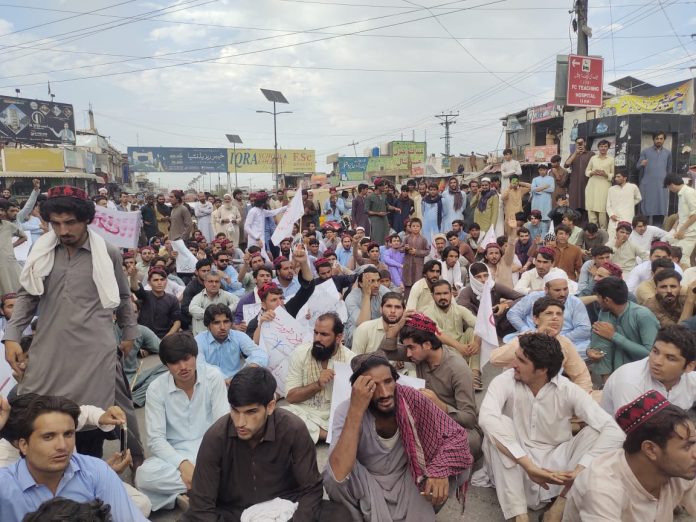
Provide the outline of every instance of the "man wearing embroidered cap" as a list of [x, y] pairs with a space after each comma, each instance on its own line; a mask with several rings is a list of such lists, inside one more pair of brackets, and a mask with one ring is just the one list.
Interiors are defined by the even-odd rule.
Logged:
[[473, 464], [466, 431], [419, 391], [396, 383], [399, 377], [382, 350], [354, 357], [351, 361], [353, 372], [351, 398], [338, 406], [334, 415], [331, 444], [328, 462], [323, 474], [325, 488], [332, 500], [341, 502], [350, 510], [353, 520], [434, 522], [436, 512], [455, 491], [458, 499], [464, 501], [467, 473]]
[[638, 522], [673, 521], [673, 511], [678, 506], [684, 506], [693, 517], [696, 513], [696, 427], [685, 411], [669, 402], [658, 391], [650, 390], [623, 407], [616, 413], [616, 420], [627, 435], [622, 447], [596, 459], [578, 477], [570, 490], [563, 517], [566, 522], [605, 521]]
[[[64, 396], [80, 404], [92, 404], [105, 409], [115, 404], [115, 383], [122, 375], [113, 332], [113, 313], [115, 308], [117, 323], [124, 333], [120, 348], [125, 353], [129, 352], [138, 333], [130, 296], [129, 284], [122, 268], [122, 258], [118, 249], [105, 241], [88, 227], [95, 215], [94, 205], [83, 190], [69, 186], [57, 186], [49, 190], [47, 200], [41, 205], [41, 218], [50, 224], [49, 231], [34, 244], [20, 277], [21, 286], [11, 320], [6, 328], [4, 340], [7, 360], [20, 378], [18, 394], [33, 393]], [[101, 455], [102, 436], [99, 429], [77, 434], [77, 447], [80, 452]], [[40, 313], [31, 349], [31, 358], [28, 362], [19, 344], [23, 332], [40, 306]]]

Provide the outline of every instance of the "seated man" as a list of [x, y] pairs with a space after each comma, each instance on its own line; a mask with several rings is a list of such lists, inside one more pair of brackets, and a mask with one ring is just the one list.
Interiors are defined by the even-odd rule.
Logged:
[[314, 342], [297, 346], [290, 358], [290, 365], [286, 381], [286, 399], [289, 405], [281, 406], [296, 415], [305, 423], [313, 442], [325, 441], [327, 436], [333, 386], [333, 381], [335, 374], [333, 367], [335, 362], [348, 362], [356, 355], [342, 344], [344, 326], [337, 314], [330, 312], [319, 316], [314, 326]]
[[696, 374], [693, 373], [696, 368], [696, 340], [691, 332], [683, 326], [673, 325], [660, 329], [648, 357], [624, 365], [613, 373], [605, 383], [602, 395], [601, 405], [609, 414], [614, 415], [620, 407], [632, 401], [650, 390], [656, 390], [669, 398], [670, 402], [686, 410], [690, 409], [696, 401]]
[[345, 332], [344, 343], [348, 346], [352, 346], [352, 339], [355, 329], [364, 322], [380, 317], [380, 311], [381, 299], [389, 290], [380, 284], [380, 275], [378, 270], [374, 267], [370, 266], [366, 266], [359, 273], [355, 282], [345, 299], [345, 303], [348, 315], [345, 327]]
[[647, 217], [642, 215], [638, 215], [633, 218], [632, 222], [633, 230], [629, 238], [630, 241], [643, 250], [647, 251], [651, 249], [651, 245], [655, 242], [662, 241], [668, 232], [661, 228], [648, 224], [649, 221]]
[[[343, 507], [322, 499], [322, 483], [316, 460], [316, 450], [304, 424], [299, 418], [285, 410], [276, 408], [274, 396], [277, 384], [272, 374], [267, 369], [258, 367], [245, 367], [234, 377], [227, 392], [227, 397], [231, 411], [212, 425], [203, 438], [194, 474], [193, 487], [190, 493], [190, 507], [182, 519], [186, 522], [240, 520], [244, 511], [251, 508], [263, 516], [263, 503], [280, 499], [283, 506], [289, 501], [299, 505], [284, 518], [305, 522], [347, 522], [351, 520]], [[268, 520], [277, 520], [277, 513], [268, 512]]]
[[227, 386], [239, 370], [245, 365], [256, 365], [265, 367], [268, 363], [268, 354], [257, 345], [244, 333], [232, 329], [232, 313], [229, 307], [223, 304], [212, 304], [206, 308], [203, 318], [203, 323], [207, 330], [198, 334], [195, 339], [201, 358], [207, 363], [218, 368], [221, 372]]
[[571, 280], [578, 281], [583, 261], [583, 254], [581, 249], [576, 245], [569, 242], [570, 235], [572, 231], [570, 228], [564, 225], [560, 225], [555, 229], [556, 238], [555, 257], [554, 266], [563, 269]]
[[351, 398], [339, 405], [335, 411], [329, 459], [324, 472], [324, 486], [331, 500], [342, 502], [349, 510], [354, 521], [368, 520], [435, 522], [435, 509], [440, 508], [449, 497], [450, 485], [459, 491], [458, 498], [463, 501], [465, 481], [473, 464], [466, 431], [419, 391], [396, 384], [399, 377], [382, 351], [377, 352], [356, 356], [351, 362], [353, 372]]
[[260, 304], [260, 299], [258, 295], [259, 290], [267, 283], [271, 282], [273, 277], [272, 273], [272, 269], [265, 265], [263, 265], [253, 270], [253, 277], [255, 284], [254, 289], [240, 299], [235, 309], [234, 320], [235, 325], [241, 325], [240, 330], [245, 332], [246, 328], [246, 324], [244, 322], [244, 305]]
[[569, 522], [577, 522], [593, 520], [630, 522], [645, 521], [670, 521], [677, 506], [684, 506], [693, 517], [696, 513], [696, 456], [694, 449], [696, 442], [696, 427], [685, 411], [667, 401], [659, 392], [651, 390], [622, 407], [616, 414], [617, 421], [626, 434], [622, 449], [617, 449], [593, 461], [589, 466], [575, 481], [569, 493], [563, 520]]
[[[514, 290], [525, 295], [535, 291], [540, 291], [544, 289], [544, 277], [551, 272], [558, 273], [564, 272], [559, 268], [553, 267], [555, 256], [555, 251], [549, 247], [540, 247], [534, 260], [534, 268], [525, 272], [521, 275], [519, 281], [514, 285]], [[574, 294], [577, 288], [577, 284], [573, 282], [569, 285], [570, 293]]]
[[[548, 296], [544, 296], [536, 300], [533, 305], [532, 314], [535, 327], [532, 331], [549, 335], [556, 338], [559, 342], [564, 356], [563, 365], [563, 372], [573, 382], [589, 393], [592, 393], [592, 383], [590, 374], [586, 365], [580, 356], [577, 349], [569, 339], [560, 333], [564, 323], [564, 310], [565, 306], [563, 302]], [[493, 366], [509, 368], [515, 360], [516, 351], [519, 347], [519, 337], [516, 337], [499, 348], [493, 349], [490, 355], [490, 362]]]
[[[37, 510], [42, 503], [55, 497], [62, 497], [80, 502], [88, 502], [100, 499], [110, 505], [113, 522], [130, 522], [147, 520], [130, 499], [116, 473], [103, 460], [75, 453], [75, 435], [81, 410], [77, 404], [63, 397], [38, 396], [26, 406], [16, 426], [17, 445], [23, 457], [13, 464], [0, 469], [0, 519], [4, 522], [21, 522], [27, 514]], [[8, 402], [0, 397], [0, 426], [5, 424], [9, 410]]]
[[582, 235], [582, 244], [580, 246], [586, 255], [590, 254], [592, 248], [602, 245], [606, 245], [609, 239], [607, 231], [599, 228], [597, 224], [593, 223], [587, 223], [584, 228], [584, 231]]
[[592, 295], [592, 290], [594, 286], [594, 276], [601, 265], [610, 261], [613, 250], [609, 247], [605, 245], [601, 245], [593, 248], [591, 252], [592, 259], [585, 261], [581, 268], [578, 280], [578, 287], [577, 296], [587, 296]]
[[564, 320], [561, 334], [565, 336], [573, 343], [581, 357], [585, 358], [585, 353], [590, 344], [591, 326], [586, 308], [582, 301], [577, 297], [569, 294], [569, 281], [565, 273], [551, 272], [544, 277], [544, 292], [532, 292], [515, 304], [508, 312], [507, 317], [511, 324], [520, 332], [531, 330], [535, 327], [532, 313], [534, 302], [545, 295], [558, 300], [564, 304]]
[[231, 293], [221, 289], [221, 272], [209, 272], [205, 277], [204, 283], [205, 287], [203, 291], [195, 296], [191, 301], [189, 308], [189, 313], [192, 318], [192, 325], [191, 329], [194, 336], [206, 330], [206, 328], [203, 322], [204, 313], [208, 306], [215, 304], [221, 304], [232, 309], [236, 308], [239, 298]]
[[614, 250], [611, 261], [621, 267], [622, 271], [627, 274], [631, 272], [636, 266], [636, 258], [640, 258], [645, 262], [648, 258], [648, 253], [632, 243], [628, 239], [632, 231], [631, 223], [624, 221], [620, 221], [616, 227], [616, 236], [613, 242], [606, 244]]
[[400, 332], [400, 343], [398, 347], [395, 343], [388, 347], [383, 345], [389, 360], [409, 361], [415, 364], [417, 377], [424, 379], [426, 388], [420, 391], [467, 431], [470, 450], [475, 459], [481, 456], [482, 433], [478, 425], [472, 372], [463, 358], [455, 351], [443, 345], [437, 333], [437, 324], [430, 318], [418, 313], [412, 313]]
[[611, 373], [626, 363], [642, 359], [648, 355], [656, 337], [659, 324], [653, 313], [644, 307], [628, 300], [628, 291], [625, 281], [612, 276], [603, 279], [595, 284], [594, 291], [601, 311], [597, 322], [593, 323], [590, 345], [586, 352], [589, 359], [593, 361], [592, 371], [606, 380]]
[[151, 329], [160, 339], [179, 330], [182, 323], [182, 316], [180, 306], [177, 298], [164, 292], [167, 281], [167, 275], [163, 268], [151, 268], [148, 274], [148, 280], [151, 290], [145, 290], [137, 279], [137, 274], [130, 277], [130, 286], [135, 295], [141, 302], [138, 323]]
[[655, 296], [657, 292], [654, 278], [661, 270], [674, 270], [672, 261], [667, 258], [660, 258], [650, 262], [651, 268], [651, 278], [640, 283], [634, 292], [636, 302], [644, 306], [647, 301]]
[[656, 287], [656, 291], [655, 295], [647, 300], [644, 306], [652, 312], [658, 320], [661, 327], [677, 324], [681, 321], [691, 317], [683, 315], [686, 297], [681, 287], [682, 276], [675, 270], [668, 268], [659, 271], [654, 277], [654, 282]]
[[381, 317], [363, 322], [355, 329], [351, 351], [357, 354], [361, 354], [373, 352], [379, 348], [385, 337], [396, 340], [401, 326], [400, 322], [404, 313], [405, 305], [403, 295], [396, 292], [388, 292], [382, 296], [381, 305]]
[[188, 333], [180, 332], [169, 336], [161, 341], [159, 355], [162, 362], [170, 371], [158, 377], [148, 388], [145, 412], [149, 456], [138, 470], [136, 477], [136, 486], [151, 499], [153, 512], [163, 508], [172, 509], [178, 496], [184, 494], [190, 489], [197, 453], [203, 436], [208, 428], [228, 411], [224, 398], [226, 390], [222, 375], [218, 369], [198, 359], [198, 348], [192, 336]]
[[433, 303], [432, 294], [432, 284], [441, 279], [442, 268], [439, 260], [434, 259], [424, 263], [422, 271], [422, 278], [415, 282], [411, 288], [407, 301], [407, 309], [422, 310], [427, 306]]
[[[565, 493], [578, 475], [595, 457], [619, 447], [625, 436], [611, 417], [586, 392], [558, 373], [564, 360], [559, 341], [543, 333], [530, 333], [519, 337], [520, 346], [510, 369], [495, 377], [490, 384], [480, 410], [479, 421], [485, 436], [483, 446], [485, 466], [475, 475], [485, 479], [486, 472], [495, 488], [505, 519], [528, 520], [528, 509], [538, 509], [554, 498]], [[553, 505], [545, 520], [561, 520], [563, 499]], [[575, 415], [587, 425], [576, 435], [572, 436], [570, 420]]]
[[[652, 279], [651, 262], [660, 259], [666, 259], [671, 260], [671, 248], [669, 244], [659, 242], [652, 245], [650, 249], [649, 259], [644, 261], [637, 265], [629, 272], [625, 278], [629, 291], [635, 293], [640, 284], [645, 281]], [[676, 270], [683, 275], [683, 271], [679, 264], [672, 261], [670, 268]]]

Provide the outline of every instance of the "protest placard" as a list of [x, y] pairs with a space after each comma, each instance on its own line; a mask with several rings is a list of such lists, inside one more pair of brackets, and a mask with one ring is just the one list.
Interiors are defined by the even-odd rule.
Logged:
[[348, 317], [346, 306], [332, 280], [328, 280], [315, 286], [314, 292], [307, 302], [300, 310], [297, 315], [297, 320], [308, 335], [313, 335], [313, 330], [318, 316], [328, 312], [333, 312], [337, 313], [341, 320], [345, 323]]
[[178, 254], [176, 260], [176, 269], [177, 273], [193, 273], [195, 270], [196, 264], [198, 260], [190, 251], [186, 246], [183, 240], [179, 239], [171, 242], [172, 247]]
[[259, 345], [267, 352], [269, 359], [268, 368], [277, 380], [277, 392], [283, 398], [286, 393], [286, 379], [290, 363], [290, 356], [297, 346], [306, 342], [312, 342], [312, 336], [307, 338], [301, 326], [296, 319], [289, 314], [283, 307], [277, 307], [274, 320], [261, 324], [260, 339]]
[[106, 241], [119, 248], [137, 248], [141, 227], [141, 214], [139, 211], [131, 212], [123, 212], [96, 205], [95, 208], [95, 217], [89, 227], [105, 239]]
[[[351, 391], [350, 377], [353, 373], [349, 363], [339, 362], [334, 362], [334, 369], [335, 374], [333, 382], [333, 389], [330, 410], [329, 426], [326, 441], [330, 445], [332, 438], [332, 429], [335, 410], [342, 402], [350, 399]], [[405, 375], [401, 375], [398, 381], [399, 384], [417, 389], [421, 389], [425, 388], [425, 383], [424, 379]]]
[[254, 303], [248, 304], [242, 306], [243, 317], [243, 321], [248, 324], [250, 321], [258, 315], [261, 309], [261, 303]]

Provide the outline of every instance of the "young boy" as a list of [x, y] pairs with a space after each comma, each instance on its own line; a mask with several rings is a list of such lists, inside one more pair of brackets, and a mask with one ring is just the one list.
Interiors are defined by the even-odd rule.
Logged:
[[405, 255], [402, 247], [402, 243], [398, 234], [394, 234], [386, 238], [387, 245], [390, 247], [384, 251], [383, 262], [387, 265], [390, 276], [390, 280], [395, 287], [403, 287], [402, 274], [402, 269], [404, 262]]
[[402, 282], [405, 290], [404, 295], [407, 299], [411, 286], [422, 277], [422, 272], [425, 258], [429, 253], [429, 248], [428, 241], [421, 235], [422, 223], [420, 219], [416, 218], [412, 218], [409, 224], [409, 233], [404, 242], [404, 259], [402, 275]]

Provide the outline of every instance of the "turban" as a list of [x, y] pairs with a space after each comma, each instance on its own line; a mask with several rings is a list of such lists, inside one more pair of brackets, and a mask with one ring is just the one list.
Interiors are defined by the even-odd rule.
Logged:
[[660, 392], [654, 390], [650, 390], [628, 404], [623, 406], [616, 412], [615, 417], [616, 421], [625, 433], [629, 434], [642, 424], [649, 420], [653, 416], [660, 411], [671, 404]]
[[431, 334], [436, 335], [438, 331], [436, 323], [431, 319], [423, 314], [419, 313], [413, 313], [405, 323], [405, 327], [409, 327], [426, 332]]
[[88, 200], [87, 193], [83, 190], [76, 187], [71, 186], [67, 185], [61, 185], [59, 186], [55, 186], [49, 189], [47, 195], [49, 199], [57, 197], [70, 197], [81, 200], [86, 201]]

